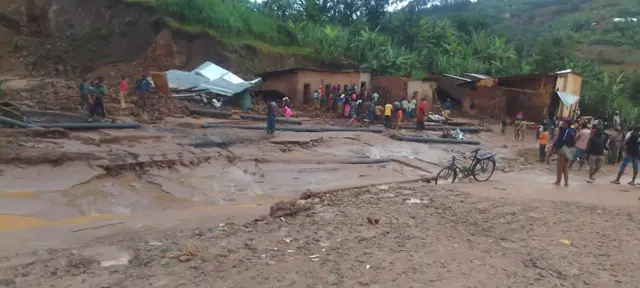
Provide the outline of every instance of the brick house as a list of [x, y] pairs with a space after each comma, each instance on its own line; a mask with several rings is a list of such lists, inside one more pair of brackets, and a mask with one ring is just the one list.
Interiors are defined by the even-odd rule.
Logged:
[[262, 73], [257, 76], [262, 77], [262, 83], [256, 91], [262, 94], [276, 94], [288, 97], [293, 105], [307, 105], [311, 104], [313, 92], [320, 86], [326, 89], [338, 85], [342, 86], [355, 84], [360, 87], [369, 87], [371, 80], [371, 73], [365, 72], [341, 70], [332, 70], [308, 68], [293, 68]]

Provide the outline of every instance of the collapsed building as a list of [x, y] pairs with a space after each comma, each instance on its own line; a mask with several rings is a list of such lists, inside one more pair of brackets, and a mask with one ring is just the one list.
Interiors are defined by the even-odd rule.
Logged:
[[471, 102], [475, 102], [477, 115], [492, 118], [498, 120], [504, 115], [513, 119], [519, 112], [523, 112], [525, 120], [537, 122], [547, 118], [558, 117], [574, 117], [579, 109], [579, 102], [583, 77], [579, 73], [569, 70], [564, 70], [553, 73], [544, 73], [508, 76], [495, 78], [479, 74], [465, 74], [461, 77], [444, 74], [431, 75], [427, 79], [437, 82], [437, 91], [441, 92], [440, 98], [449, 97], [454, 101], [459, 104], [463, 113], [470, 113]]

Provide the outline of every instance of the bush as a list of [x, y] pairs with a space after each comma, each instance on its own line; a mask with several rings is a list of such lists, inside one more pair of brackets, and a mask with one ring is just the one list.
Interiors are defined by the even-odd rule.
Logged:
[[282, 32], [288, 28], [278, 21], [270, 18], [266, 15], [253, 9], [248, 5], [242, 1], [204, 0], [157, 0], [155, 5], [159, 12], [165, 16], [175, 19], [183, 24], [187, 26], [192, 26], [201, 27], [214, 30], [217, 35], [239, 37], [248, 37], [274, 44], [289, 44], [292, 35], [288, 32], [284, 33]]

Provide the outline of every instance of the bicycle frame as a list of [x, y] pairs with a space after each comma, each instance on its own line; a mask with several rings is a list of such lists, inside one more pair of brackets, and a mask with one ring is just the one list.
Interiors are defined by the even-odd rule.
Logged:
[[[461, 173], [463, 177], [467, 177], [470, 175], [469, 171], [464, 171], [461, 167], [457, 165], [455, 161], [456, 161], [457, 158], [451, 151], [449, 152], [452, 156], [451, 163], [447, 166], [455, 169]], [[473, 157], [471, 162], [468, 167], [473, 167], [474, 164], [480, 160], [482, 160], [477, 157], [477, 155], [479, 151], [473, 151]]]

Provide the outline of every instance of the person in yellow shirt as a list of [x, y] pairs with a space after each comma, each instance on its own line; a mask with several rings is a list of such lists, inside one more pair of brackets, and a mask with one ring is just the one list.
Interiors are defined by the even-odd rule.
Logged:
[[387, 103], [384, 108], [384, 122], [385, 128], [391, 128], [392, 118], [392, 112], [393, 108], [392, 104], [388, 103]]
[[375, 120], [378, 121], [382, 119], [384, 114], [384, 107], [377, 105], [375, 107]]
[[543, 129], [538, 138], [539, 142], [539, 160], [540, 162], [544, 162], [546, 158], [546, 148], [548, 144], [549, 138], [549, 133], [546, 127], [543, 127]]

